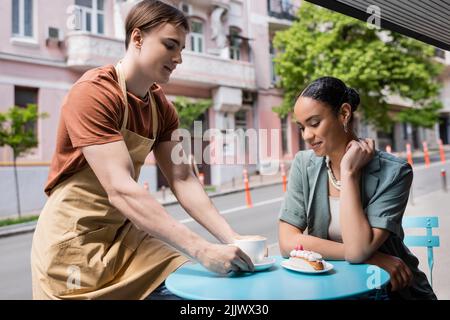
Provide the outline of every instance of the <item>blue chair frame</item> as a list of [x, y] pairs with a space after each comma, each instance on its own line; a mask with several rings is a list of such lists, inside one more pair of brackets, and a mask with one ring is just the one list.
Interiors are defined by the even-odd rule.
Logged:
[[433, 247], [439, 247], [440, 243], [439, 236], [432, 235], [432, 228], [439, 228], [439, 221], [438, 217], [434, 216], [407, 216], [403, 218], [402, 224], [403, 228], [426, 228], [426, 236], [421, 236], [409, 235], [405, 236], [404, 241], [405, 245], [409, 247], [426, 247], [427, 249], [428, 262], [430, 277], [430, 283], [433, 287], [432, 273], [434, 262]]

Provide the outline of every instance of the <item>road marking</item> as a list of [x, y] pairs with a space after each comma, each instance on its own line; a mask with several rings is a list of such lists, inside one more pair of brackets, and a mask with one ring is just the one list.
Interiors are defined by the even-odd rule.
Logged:
[[[281, 197], [277, 198], [260, 202], [253, 204], [253, 208], [263, 206], [269, 204], [280, 202], [284, 200], [284, 197]], [[239, 211], [242, 211], [248, 209], [252, 209], [245, 206], [241, 206], [239, 207], [233, 208], [221, 211], [220, 213], [221, 215], [225, 215], [231, 213]], [[189, 223], [195, 221], [193, 218], [187, 218], [189, 219], [184, 219], [179, 221], [179, 222], [184, 223]]]

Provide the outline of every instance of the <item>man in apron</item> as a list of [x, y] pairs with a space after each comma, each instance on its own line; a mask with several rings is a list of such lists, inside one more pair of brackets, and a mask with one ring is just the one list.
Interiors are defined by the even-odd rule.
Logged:
[[[223, 274], [237, 270], [250, 271], [254, 269], [249, 257], [236, 247], [227, 245], [239, 236], [218, 212], [191, 171], [188, 163], [177, 165], [171, 159], [172, 152], [179, 143], [170, 139], [178, 124], [176, 112], [156, 83], [166, 83], [177, 64], [181, 63], [181, 54], [189, 28], [187, 20], [179, 10], [159, 1], [144, 0], [131, 9], [126, 21], [127, 53], [123, 60], [115, 66], [109, 65], [88, 71], [71, 89], [62, 106], [55, 154], [53, 158], [46, 190], [49, 198], [41, 213], [34, 236], [31, 256], [33, 288], [33, 298], [38, 299], [143, 299], [161, 285], [169, 274], [191, 258], [199, 262], [212, 271]], [[137, 183], [142, 165], [152, 149], [159, 165], [180, 203], [190, 215], [216, 237], [223, 244], [211, 244], [171, 217], [157, 201]]]

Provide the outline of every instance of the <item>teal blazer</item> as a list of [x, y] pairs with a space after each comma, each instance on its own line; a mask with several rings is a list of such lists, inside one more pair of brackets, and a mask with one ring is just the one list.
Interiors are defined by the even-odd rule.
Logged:
[[[423, 299], [436, 298], [429, 284], [425, 274], [418, 269], [418, 260], [403, 243], [404, 234], [402, 226], [402, 218], [408, 202], [409, 194], [413, 178], [413, 172], [411, 167], [406, 161], [384, 152], [376, 151], [374, 157], [362, 170], [360, 185], [360, 193], [362, 206], [371, 227], [383, 229], [390, 231], [390, 236], [380, 248], [381, 252], [399, 257], [408, 265], [415, 276], [415, 282], [412, 287], [399, 292], [402, 298], [418, 298]], [[290, 171], [287, 193], [280, 211], [279, 219], [288, 223], [302, 230], [308, 229], [308, 234], [324, 239], [329, 239], [328, 231], [331, 217], [329, 205], [328, 190], [328, 176], [324, 157], [317, 157], [312, 150], [297, 152]]]
[[[366, 214], [370, 225], [377, 228], [386, 229], [403, 239], [404, 234], [401, 225], [402, 216], [407, 205], [413, 174], [411, 167], [408, 163], [387, 153], [377, 151], [372, 159], [362, 171], [360, 185], [362, 205]], [[324, 157], [316, 157], [312, 150], [298, 152], [290, 170], [287, 194], [281, 212], [281, 219], [303, 230], [307, 228], [309, 234], [325, 239], [329, 239], [328, 232], [330, 221], [330, 213], [328, 197], [328, 179], [325, 161]]]

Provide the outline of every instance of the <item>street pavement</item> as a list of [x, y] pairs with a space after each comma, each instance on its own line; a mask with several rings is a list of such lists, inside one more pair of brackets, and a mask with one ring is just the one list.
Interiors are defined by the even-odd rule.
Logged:
[[[412, 197], [405, 215], [438, 215], [442, 222], [436, 233], [441, 237], [441, 247], [435, 249], [435, 259], [434, 280], [436, 293], [440, 299], [450, 299], [450, 283], [446, 274], [450, 260], [449, 249], [450, 224], [448, 222], [450, 215], [450, 193], [441, 192], [440, 170], [444, 167], [450, 174], [450, 161], [443, 165], [437, 162], [432, 164], [430, 168], [425, 168], [422, 164], [414, 167], [414, 179]], [[214, 197], [212, 200], [234, 229], [241, 234], [259, 234], [268, 237], [269, 251], [271, 255], [279, 254], [277, 243], [277, 218], [283, 195], [282, 186], [278, 184], [252, 190], [253, 208], [245, 208], [245, 192], [241, 192]], [[29, 233], [0, 239], [0, 299], [31, 299], [31, 280], [29, 259], [32, 237], [32, 233]], [[166, 206], [169, 213], [193, 230], [211, 241], [216, 241], [206, 230], [191, 219], [178, 204]], [[418, 256], [423, 270], [427, 271], [425, 250], [419, 249], [412, 249]], [[254, 180], [255, 185], [258, 180]]]

